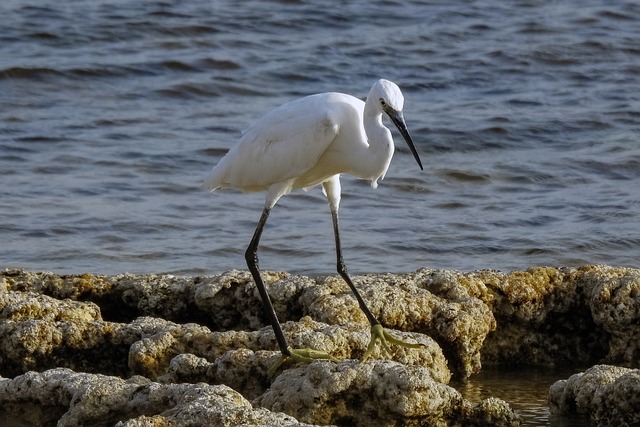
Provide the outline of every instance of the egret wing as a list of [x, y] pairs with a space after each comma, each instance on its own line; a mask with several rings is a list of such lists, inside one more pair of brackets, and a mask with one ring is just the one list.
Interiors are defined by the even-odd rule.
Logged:
[[264, 116], [245, 131], [241, 139], [209, 174], [205, 183], [208, 188], [229, 187], [247, 191], [258, 191], [267, 189], [270, 185], [301, 176], [315, 165], [320, 157], [339, 133], [339, 122], [325, 106], [308, 97], [284, 105]]

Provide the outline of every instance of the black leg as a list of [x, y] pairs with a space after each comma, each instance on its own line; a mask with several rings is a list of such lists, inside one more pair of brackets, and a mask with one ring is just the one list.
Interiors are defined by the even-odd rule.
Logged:
[[356, 298], [361, 309], [369, 321], [372, 327], [380, 323], [378, 321], [371, 313], [363, 299], [360, 295], [349, 276], [343, 259], [340, 240], [339, 229], [339, 222], [337, 209], [331, 209], [335, 237], [337, 260], [337, 270], [340, 275], [348, 285]]
[[362, 362], [365, 362], [371, 355], [375, 346], [376, 341], [380, 341], [381, 345], [388, 354], [392, 354], [389, 344], [393, 344], [409, 348], [419, 348], [421, 344], [408, 343], [395, 338], [385, 331], [377, 319], [373, 316], [348, 275], [346, 267], [343, 260], [339, 234], [339, 223], [337, 209], [332, 206], [331, 210], [332, 214], [336, 244], [337, 262], [337, 270], [340, 275], [348, 285], [355, 296], [361, 309], [364, 313], [371, 325], [371, 339], [367, 348], [362, 358]]
[[284, 356], [289, 356], [291, 355], [285, 338], [281, 328], [280, 324], [260, 275], [259, 268], [259, 262], [257, 252], [262, 232], [270, 212], [270, 208], [265, 208], [262, 214], [252, 239], [245, 253], [245, 258], [249, 269], [252, 275], [261, 297], [263, 303], [264, 309], [268, 316], [272, 326], [278, 344], [281, 351]]

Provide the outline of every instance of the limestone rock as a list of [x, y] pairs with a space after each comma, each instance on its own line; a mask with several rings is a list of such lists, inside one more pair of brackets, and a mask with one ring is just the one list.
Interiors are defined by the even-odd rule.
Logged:
[[487, 410], [489, 405], [471, 407], [455, 389], [433, 380], [427, 369], [417, 366], [409, 366], [390, 361], [378, 361], [363, 363], [344, 361], [338, 364], [317, 361], [310, 364], [287, 370], [278, 377], [266, 393], [254, 400], [254, 404], [276, 411], [283, 411], [305, 422], [359, 426], [408, 426], [431, 425], [435, 426], [462, 425], [481, 425], [474, 422], [490, 418], [503, 419], [506, 425], [520, 425], [520, 418], [503, 403], [500, 411]]
[[202, 382], [215, 383], [214, 379], [208, 377], [208, 372], [213, 364], [206, 359], [189, 353], [184, 353], [173, 357], [163, 375], [159, 377], [157, 381], [164, 384], [177, 383], [195, 383]]
[[107, 322], [83, 322], [35, 320], [26, 320], [19, 322], [7, 321], [0, 323], [0, 363], [3, 375], [14, 375], [31, 370], [40, 370], [61, 366], [93, 372], [106, 372], [123, 374], [127, 372], [126, 359], [131, 341], [127, 342], [126, 333], [120, 325]]
[[488, 336], [482, 350], [482, 363], [497, 365], [512, 364], [546, 366], [564, 366], [568, 364], [591, 363], [605, 359], [610, 335], [596, 324], [586, 298], [582, 269], [539, 267], [522, 272], [503, 273], [489, 270], [483, 270], [465, 275], [465, 282], [474, 289], [485, 287], [488, 292], [479, 292], [484, 302], [491, 306], [497, 322], [497, 329]]
[[90, 302], [80, 302], [67, 299], [61, 300], [44, 295], [32, 292], [22, 292], [9, 291], [0, 293], [0, 321], [8, 321], [19, 322], [25, 320], [77, 321], [81, 322], [102, 321], [100, 310], [98, 306]]
[[609, 342], [607, 355], [605, 360], [631, 367], [640, 367], [640, 270], [628, 268], [617, 268], [605, 266], [590, 266], [581, 269], [581, 281], [585, 289], [588, 304], [595, 323], [611, 335]]
[[216, 359], [208, 368], [207, 375], [211, 378], [215, 378], [214, 382], [227, 385], [239, 392], [250, 401], [265, 392], [271, 386], [271, 378], [267, 375], [268, 370], [277, 359], [279, 355], [273, 352], [261, 351], [254, 352], [247, 349], [227, 351], [224, 355]]
[[47, 295], [60, 300], [90, 301], [96, 303], [101, 309], [104, 318], [114, 321], [129, 321], [141, 316], [159, 316], [171, 320], [183, 321], [196, 320], [208, 320], [205, 315], [196, 308], [193, 299], [193, 290], [201, 278], [197, 276], [190, 278], [167, 275], [140, 275], [124, 274], [111, 276], [86, 274], [78, 275], [58, 275], [46, 272], [32, 272], [16, 269], [6, 269], [0, 273], [0, 288], [21, 292], [31, 292]]
[[[302, 393], [287, 400], [287, 412], [308, 422], [359, 423], [416, 425], [421, 422], [436, 425], [518, 425], [519, 421], [505, 402], [491, 398], [473, 405], [447, 386], [452, 373], [464, 378], [480, 370], [481, 364], [549, 365], [571, 363], [612, 363], [640, 368], [640, 270], [602, 266], [587, 266], [579, 268], [537, 268], [509, 273], [486, 270], [466, 274], [457, 271], [425, 269], [409, 274], [373, 274], [352, 277], [367, 303], [389, 333], [405, 341], [421, 343], [417, 350], [394, 346], [386, 355], [378, 345], [367, 363], [358, 363], [370, 339], [370, 327], [345, 283], [339, 276], [313, 278], [265, 271], [265, 282], [291, 347], [323, 349], [343, 362], [284, 363], [271, 379], [266, 372], [280, 356], [272, 329], [265, 321], [262, 305], [248, 271], [232, 271], [213, 277], [180, 277], [168, 275], [60, 275], [13, 270], [0, 270], [0, 375], [16, 378], [0, 380], [0, 385], [13, 391], [0, 396], [0, 412], [23, 413], [31, 425], [92, 423], [92, 413], [103, 415], [106, 421], [128, 425], [177, 425], [194, 417], [205, 423], [228, 422], [203, 406], [215, 406], [214, 400], [239, 405], [234, 414], [247, 422], [298, 424], [294, 418], [248, 408], [246, 398], [276, 408], [287, 384], [306, 390], [312, 384], [324, 393], [309, 402]], [[637, 372], [604, 370], [613, 378], [607, 386], [603, 374], [586, 376], [579, 393], [573, 391], [578, 379], [554, 387], [558, 407], [598, 407], [593, 419], [628, 420], [625, 406], [639, 403], [625, 396], [637, 392]], [[39, 399], [13, 399], [32, 387], [40, 387]], [[105, 407], [89, 409], [79, 402], [89, 401], [100, 395]], [[350, 399], [360, 403], [362, 414], [351, 415]], [[590, 384], [609, 391], [591, 394]], [[156, 398], [165, 402], [162, 408], [155, 406]], [[412, 401], [401, 401], [405, 393]]]
[[[195, 289], [194, 300], [197, 307], [210, 315], [213, 321], [222, 329], [243, 329], [256, 330], [268, 325], [264, 315], [262, 303], [257, 289], [249, 272], [245, 271], [232, 270], [209, 279], [197, 285]], [[261, 274], [269, 293], [275, 310], [281, 322], [289, 320], [298, 320], [303, 314], [298, 300], [303, 288], [316, 285], [315, 280], [301, 276], [296, 276], [281, 272], [262, 271]]]
[[[314, 320], [305, 316], [298, 322], [289, 322], [283, 325], [283, 330], [290, 338], [290, 345], [295, 348], [311, 348], [320, 349], [328, 352], [339, 359], [359, 359], [366, 349], [370, 340], [370, 330], [367, 324], [348, 323], [343, 325], [328, 325]], [[416, 365], [425, 367], [437, 381], [448, 383], [451, 374], [441, 348], [431, 337], [422, 334], [397, 331], [386, 329], [390, 333], [401, 340], [422, 344], [420, 348], [410, 349], [399, 346], [391, 346], [392, 355], [385, 355], [381, 346], [377, 346], [371, 354], [372, 359], [389, 358], [408, 365]]]
[[[489, 308], [480, 299], [470, 296], [464, 288], [459, 288], [461, 294], [441, 296], [433, 294], [424, 283], [424, 270], [417, 273], [401, 275], [383, 274], [356, 276], [353, 279], [372, 312], [385, 327], [405, 331], [415, 331], [428, 335], [440, 345], [451, 364], [450, 368], [464, 378], [480, 370], [480, 350], [487, 334], [495, 328], [495, 321]], [[315, 319], [331, 324], [358, 321], [364, 325], [369, 325], [344, 281], [329, 276], [318, 286], [307, 288], [301, 297], [306, 313]]]
[[[216, 374], [209, 372], [204, 376], [197, 376], [201, 381], [210, 380], [227, 383], [224, 378], [232, 380], [235, 386], [241, 386], [238, 390], [246, 396], [255, 396], [258, 392], [255, 384], [263, 384], [265, 390], [269, 381], [267, 371], [280, 356], [271, 327], [249, 332], [241, 331], [211, 332], [206, 328], [192, 324], [180, 325], [165, 321], [165, 327], [132, 344], [129, 356], [129, 366], [133, 372], [155, 380], [168, 374], [184, 379], [182, 361], [174, 359], [181, 354], [190, 354], [225, 368], [216, 368]], [[338, 358], [353, 359], [355, 355], [361, 355], [369, 342], [370, 331], [358, 324], [337, 326], [316, 322], [305, 316], [298, 322], [286, 322], [282, 328], [289, 338], [291, 346], [299, 348], [316, 348], [330, 353]], [[437, 381], [447, 383], [451, 376], [441, 349], [430, 337], [424, 335], [395, 332], [399, 338], [423, 344], [421, 348], [413, 349], [393, 346], [393, 358], [405, 364], [424, 366]], [[382, 357], [381, 349], [377, 347], [372, 356]], [[246, 387], [239, 384], [251, 384]], [[170, 380], [166, 376], [163, 381]]]
[[[415, 331], [431, 336], [442, 347], [455, 372], [465, 377], [480, 369], [480, 349], [486, 336], [496, 326], [493, 316], [487, 306], [480, 299], [470, 295], [465, 288], [459, 287], [460, 293], [454, 296], [436, 296], [422, 285], [423, 275], [410, 275], [377, 274], [353, 277], [357, 286], [373, 313], [385, 327], [402, 331]], [[297, 321], [304, 316], [309, 316], [318, 321], [332, 325], [345, 325], [357, 322], [366, 327], [368, 323], [343, 279], [335, 276], [314, 279], [284, 273], [264, 272], [263, 278], [270, 294], [274, 307], [281, 321]], [[239, 328], [255, 330], [268, 325], [265, 320], [259, 295], [248, 272], [231, 271], [196, 285], [194, 297], [198, 308], [211, 314], [215, 324], [223, 328]], [[350, 358], [361, 357], [366, 346], [361, 346], [361, 354], [340, 354], [335, 356]]]
[[640, 369], [634, 369], [605, 365], [596, 365], [583, 373], [575, 374], [568, 379], [558, 381], [550, 387], [549, 400], [552, 411], [562, 413], [573, 413], [588, 414], [596, 426], [629, 426], [640, 425], [640, 373]]
[[76, 373], [68, 369], [58, 368], [41, 373], [29, 372], [13, 379], [0, 379], [0, 402], [4, 402], [0, 411], [4, 419], [14, 419], [28, 422], [32, 425], [50, 425], [56, 421], [59, 427], [87, 425], [98, 426], [200, 425], [233, 426], [240, 425], [303, 425], [292, 417], [281, 413], [275, 413], [262, 408], [255, 408], [237, 392], [224, 385], [192, 384], [158, 384], [137, 376], [127, 381], [114, 377], [84, 373]]
[[116, 276], [114, 287], [117, 291], [118, 296], [124, 304], [145, 316], [159, 317], [170, 321], [188, 321], [193, 319], [194, 310], [193, 294], [198, 278], [178, 277], [180, 276], [151, 274], [147, 275], [125, 275]]
[[480, 427], [489, 426], [496, 427], [523, 426], [522, 420], [510, 407], [505, 401], [494, 397], [490, 397], [483, 400], [477, 404], [467, 409], [467, 416], [462, 425], [467, 426], [475, 426]]
[[[140, 316], [152, 316], [179, 323], [196, 323], [211, 329], [255, 331], [266, 326], [261, 302], [248, 272], [233, 271], [211, 278], [187, 278], [168, 275], [58, 276], [48, 273], [31, 273], [20, 270], [6, 271], [0, 277], [6, 288], [16, 291], [42, 292], [59, 299], [81, 300], [97, 304], [103, 317], [124, 324]], [[422, 276], [386, 274], [353, 277], [372, 310], [387, 329], [417, 332], [431, 337], [442, 347], [453, 371], [465, 377], [481, 368], [479, 351], [486, 336], [495, 324], [491, 312], [481, 300], [466, 293], [452, 297], [435, 295], [419, 283]], [[340, 277], [330, 277], [314, 279], [282, 273], [265, 272], [264, 277], [280, 320], [297, 322], [306, 315], [329, 325], [349, 325], [359, 321], [366, 328], [367, 324], [352, 295]], [[360, 358], [366, 346], [360, 345], [337, 357]], [[373, 357], [380, 357], [380, 353], [374, 353]], [[97, 290], [90, 289], [93, 283]]]
[[134, 373], [145, 376], [154, 380], [165, 372], [172, 358], [179, 354], [197, 352], [196, 347], [204, 341], [210, 341], [211, 332], [207, 328], [194, 324], [181, 325], [165, 321], [163, 327], [153, 333], [145, 336], [131, 344], [128, 359], [128, 366]]
[[47, 272], [30, 272], [25, 270], [15, 269], [5, 269], [0, 274], [0, 288], [4, 288], [8, 291], [29, 292], [48, 295], [57, 299], [71, 299], [78, 300], [82, 299], [91, 300], [113, 292], [113, 278], [109, 276], [85, 274], [81, 275], [59, 275]]

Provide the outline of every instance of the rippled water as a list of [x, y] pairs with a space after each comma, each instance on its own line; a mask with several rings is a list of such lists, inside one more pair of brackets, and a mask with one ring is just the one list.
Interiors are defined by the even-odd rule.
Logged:
[[[345, 258], [352, 272], [413, 271], [419, 267], [520, 269], [536, 265], [573, 265], [597, 263], [638, 266], [640, 185], [640, 6], [637, 2], [557, 1], [352, 2], [330, 5], [323, 1], [100, 1], [4, 0], [0, 5], [0, 232], [0, 264], [60, 272], [132, 272], [215, 273], [244, 266], [243, 254], [261, 212], [264, 194], [206, 193], [199, 187], [203, 176], [238, 138], [241, 130], [268, 110], [303, 95], [337, 89], [363, 98], [378, 77], [396, 81], [405, 93], [405, 116], [426, 167], [421, 173], [396, 132], [398, 149], [386, 178], [375, 192], [365, 182], [343, 177], [342, 227]], [[307, 274], [332, 273], [335, 262], [330, 214], [319, 189], [285, 197], [273, 212], [264, 235], [262, 267]]]
[[[0, 265], [69, 273], [168, 272], [186, 274], [212, 274], [244, 266], [243, 254], [262, 209], [263, 194], [207, 193], [199, 188], [204, 175], [239, 138], [240, 131], [271, 108], [309, 93], [337, 90], [364, 97], [374, 81], [383, 76], [397, 82], [405, 93], [405, 116], [426, 167], [422, 173], [401, 141], [386, 178], [374, 192], [367, 183], [343, 177], [342, 217], [344, 254], [352, 272], [413, 271], [421, 267], [510, 270], [539, 265], [575, 265], [591, 263], [638, 266], [640, 179], [640, 4], [630, 1], [496, 1], [376, 2], [172, 0], [106, 1], [3, 0], [0, 11]], [[330, 214], [319, 190], [284, 197], [273, 212], [263, 238], [262, 267], [306, 274], [332, 273], [335, 262]], [[535, 416], [546, 424], [544, 409]]]

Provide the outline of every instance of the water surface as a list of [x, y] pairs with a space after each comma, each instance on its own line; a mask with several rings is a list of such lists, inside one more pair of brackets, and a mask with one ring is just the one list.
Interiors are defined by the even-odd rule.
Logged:
[[[306, 94], [334, 90], [365, 97], [373, 81], [383, 76], [397, 82], [405, 93], [405, 116], [426, 167], [422, 173], [394, 129], [398, 150], [385, 180], [375, 192], [365, 182], [343, 177], [342, 227], [345, 258], [352, 272], [413, 271], [423, 266], [471, 270], [485, 268], [509, 270], [541, 265], [576, 265], [591, 263], [638, 266], [640, 189], [640, 95], [640, 6], [635, 2], [520, 1], [506, 4], [487, 1], [421, 2], [351, 2], [339, 6], [320, 1], [241, 2], [221, 1], [5, 1], [0, 6], [0, 211], [0, 264], [67, 273], [167, 272], [185, 274], [218, 273], [231, 268], [244, 268], [243, 254], [262, 209], [263, 195], [219, 192], [210, 195], [199, 188], [203, 176], [239, 138], [240, 131], [271, 108]], [[320, 190], [285, 197], [272, 214], [263, 238], [262, 266], [305, 274], [332, 273], [335, 262], [330, 215]]]
[[578, 427], [588, 427], [592, 425], [588, 416], [581, 414], [565, 414], [551, 413], [548, 404], [548, 397], [549, 387], [558, 380], [567, 379], [572, 375], [582, 371], [574, 369], [547, 369], [543, 368], [509, 369], [494, 367], [483, 367], [481, 372], [464, 381], [455, 381], [450, 384], [463, 394], [465, 398], [475, 403], [490, 397], [497, 397], [507, 402], [522, 418], [525, 426]]

